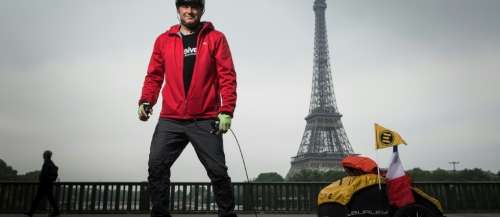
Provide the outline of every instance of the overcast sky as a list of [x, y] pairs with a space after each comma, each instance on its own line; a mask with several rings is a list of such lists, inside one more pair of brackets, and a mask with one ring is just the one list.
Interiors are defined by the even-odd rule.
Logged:
[[[51, 1], [0, 0], [0, 157], [21, 174], [41, 168], [43, 151], [50, 148], [54, 153], [54, 162], [59, 166], [61, 181], [146, 181], [149, 145], [160, 108], [155, 106], [155, 115], [145, 124], [136, 117], [137, 103], [155, 37], [177, 22], [173, 0], [109, 0]], [[492, 0], [469, 1], [463, 0], [351, 0], [339, 1], [327, 0], [326, 20], [335, 94], [346, 132], [355, 152], [373, 157], [385, 168], [389, 162], [390, 150], [375, 151], [373, 123], [377, 122], [400, 133], [410, 145], [400, 148], [402, 162], [407, 169], [418, 167], [425, 169], [451, 168], [450, 161], [459, 161], [458, 169], [478, 167], [496, 172], [500, 169], [500, 93], [500, 1]], [[241, 143], [251, 178], [262, 172], [277, 172], [285, 176], [290, 166], [290, 160], [297, 152], [306, 122], [311, 88], [313, 56], [314, 15], [311, 0], [231, 0], [208, 0], [204, 20], [212, 21], [217, 29], [225, 33], [230, 44], [238, 76], [238, 100], [233, 126]], [[188, 146], [172, 169], [172, 181], [209, 181], [192, 148]], [[243, 181], [244, 174], [240, 156], [233, 138], [225, 134], [225, 151], [230, 174], [234, 181]]]

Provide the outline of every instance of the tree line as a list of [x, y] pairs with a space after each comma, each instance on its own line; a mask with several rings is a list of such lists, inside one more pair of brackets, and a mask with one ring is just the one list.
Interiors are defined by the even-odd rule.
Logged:
[[40, 171], [38, 170], [32, 171], [25, 174], [18, 174], [18, 171], [14, 169], [1, 159], [0, 160], [0, 181], [38, 181], [38, 177], [40, 173]]
[[[500, 171], [495, 173], [478, 168], [470, 169], [464, 169], [455, 171], [445, 170], [440, 168], [433, 170], [424, 170], [419, 168], [416, 168], [406, 171], [411, 177], [413, 181], [500, 181]], [[251, 181], [258, 182], [332, 182], [346, 176], [345, 171], [337, 171], [335, 170], [327, 171], [307, 170], [303, 170], [289, 177], [284, 177], [276, 172], [271, 172], [261, 173], [254, 179]], [[38, 181], [39, 170], [32, 171], [25, 174], [17, 174], [19, 173], [0, 158], [0, 181]]]
[[[500, 171], [494, 173], [490, 171], [486, 171], [479, 168], [458, 170], [454, 171], [446, 170], [440, 168], [433, 170], [424, 170], [419, 168], [416, 168], [406, 171], [413, 181], [500, 181]], [[345, 171], [337, 171], [333, 170], [329, 171], [303, 170], [293, 175], [285, 178], [276, 172], [261, 173], [252, 181], [256, 182], [331, 182], [346, 176]]]

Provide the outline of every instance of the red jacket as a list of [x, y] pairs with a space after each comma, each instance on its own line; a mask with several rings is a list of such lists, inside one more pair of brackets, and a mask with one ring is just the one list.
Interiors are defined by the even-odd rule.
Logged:
[[177, 25], [172, 26], [168, 31], [162, 34], [156, 39], [153, 52], [145, 78], [141, 97], [138, 103], [148, 102], [154, 105], [157, 101], [160, 89], [165, 80], [162, 91], [163, 102], [160, 117], [165, 118], [180, 119], [215, 118], [221, 112], [233, 115], [236, 103], [236, 75], [229, 47], [225, 36], [220, 32], [214, 29], [213, 25], [209, 22], [203, 22], [197, 40], [197, 54], [191, 83], [186, 97], [184, 89], [183, 73], [184, 51], [183, 42], [179, 31], [181, 26]]

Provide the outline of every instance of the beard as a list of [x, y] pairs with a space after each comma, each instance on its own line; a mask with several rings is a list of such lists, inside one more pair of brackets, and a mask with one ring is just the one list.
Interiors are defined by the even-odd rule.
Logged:
[[181, 19], [180, 20], [181, 25], [185, 26], [186, 27], [191, 30], [196, 30], [199, 26], [201, 22], [200, 23], [200, 19], [198, 19], [194, 22], [188, 23]]

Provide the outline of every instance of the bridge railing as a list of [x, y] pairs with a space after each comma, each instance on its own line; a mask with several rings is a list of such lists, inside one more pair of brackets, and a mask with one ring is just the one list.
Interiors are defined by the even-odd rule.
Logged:
[[500, 212], [500, 182], [417, 182], [415, 185], [430, 195], [439, 199], [445, 210], [449, 212], [480, 211]]
[[[57, 201], [62, 211], [68, 213], [148, 213], [150, 208], [148, 184], [144, 182], [61, 182], [55, 184], [54, 193]], [[286, 182], [282, 183], [233, 183], [236, 207], [237, 212], [251, 212], [255, 209], [260, 212], [300, 213], [314, 213], [317, 207], [316, 202], [318, 191], [329, 183], [311, 182]], [[500, 182], [418, 182], [414, 185], [440, 200], [445, 210], [449, 212], [470, 211], [500, 211]], [[197, 213], [216, 212], [217, 206], [214, 199], [212, 185], [208, 183], [194, 182], [183, 182], [181, 183], [172, 183], [169, 191], [170, 201], [170, 209], [174, 213]], [[33, 182], [0, 182], [0, 213], [10, 213], [26, 211], [30, 208], [31, 202], [35, 196], [38, 184]], [[39, 207], [40, 210], [45, 210], [48, 206], [43, 200]]]

